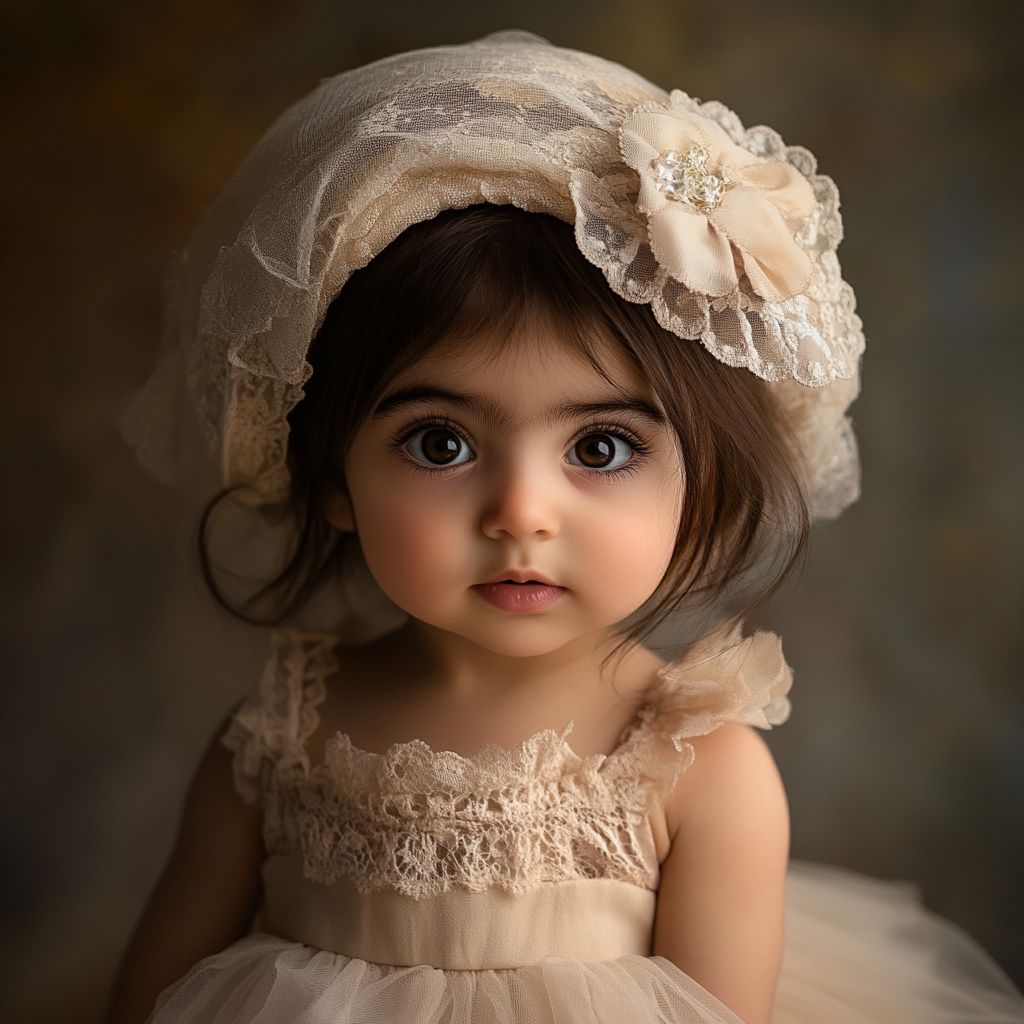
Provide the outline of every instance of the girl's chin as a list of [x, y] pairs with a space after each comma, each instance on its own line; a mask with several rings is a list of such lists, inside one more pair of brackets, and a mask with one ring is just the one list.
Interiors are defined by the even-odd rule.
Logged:
[[484, 637], [479, 645], [494, 654], [514, 659], [542, 657], [553, 654], [569, 645], [577, 637], [552, 637], [517, 636], [496, 638]]
[[423, 610], [425, 614], [406, 608], [412, 627], [418, 631], [425, 629], [424, 639], [432, 645], [438, 643], [444, 646], [454, 643], [457, 648], [466, 643], [492, 654], [513, 658], [527, 658], [550, 654], [579, 638], [582, 632], [550, 621], [542, 622], [540, 616], [500, 616], [507, 621], [492, 621], [499, 618], [499, 613], [477, 608], [477, 614], [439, 616], [435, 610]]
[[475, 623], [471, 625], [435, 623], [435, 627], [494, 655], [515, 659], [537, 658], [554, 654], [587, 637], [590, 643], [600, 643], [604, 638], [604, 631], [574, 628], [550, 622], [541, 622], [538, 617], [520, 616], [517, 621], [501, 623]]

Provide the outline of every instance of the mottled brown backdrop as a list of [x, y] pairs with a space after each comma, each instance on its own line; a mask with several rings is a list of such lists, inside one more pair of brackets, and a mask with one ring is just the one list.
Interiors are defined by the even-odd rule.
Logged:
[[3, 0], [0, 31], [3, 108], [2, 429], [3, 524], [2, 920], [0, 1016], [10, 1024], [86, 1024], [97, 1021], [119, 950], [167, 850], [183, 787], [202, 743], [257, 669], [264, 641], [215, 615], [197, 583], [182, 507], [138, 468], [117, 437], [113, 417], [126, 394], [143, 381], [156, 351], [162, 272], [231, 171], [275, 116], [325, 76], [404, 48], [469, 39], [501, 27], [521, 27], [628, 64], [663, 86], [725, 101], [749, 124], [765, 122], [814, 151], [842, 190], [848, 235], [840, 253], [870, 337], [862, 397], [853, 409], [864, 455], [864, 499], [838, 523], [820, 531], [802, 587], [777, 618], [797, 675], [793, 721], [770, 738], [792, 795], [796, 854], [919, 883], [929, 906], [961, 923], [1024, 981], [1024, 714], [1021, 683], [1022, 565], [1021, 124], [1022, 4], [989, 0], [521, 0], [517, 3], [476, 0], [148, 0]]

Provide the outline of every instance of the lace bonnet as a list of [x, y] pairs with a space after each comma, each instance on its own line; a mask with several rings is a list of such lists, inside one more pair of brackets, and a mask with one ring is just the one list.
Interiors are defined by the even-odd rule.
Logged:
[[858, 496], [857, 453], [846, 409], [856, 395], [864, 335], [835, 253], [842, 234], [837, 190], [806, 149], [788, 146], [768, 127], [745, 130], [736, 115], [718, 102], [701, 103], [676, 90], [669, 94], [609, 60], [554, 46], [525, 32], [502, 32], [473, 43], [401, 54], [331, 78], [282, 116], [251, 153], [209, 211], [172, 270], [168, 334], [160, 364], [126, 411], [124, 429], [145, 465], [169, 483], [184, 483], [195, 474], [194, 441], [197, 435], [218, 466], [221, 484], [253, 506], [281, 503], [288, 495], [287, 414], [303, 396], [307, 349], [329, 305], [354, 271], [366, 265], [404, 230], [445, 210], [489, 202], [550, 214], [572, 225], [581, 253], [604, 273], [612, 290], [631, 302], [649, 303], [659, 323], [685, 341], [699, 341], [719, 360], [770, 381], [795, 423], [812, 517], [835, 517]]

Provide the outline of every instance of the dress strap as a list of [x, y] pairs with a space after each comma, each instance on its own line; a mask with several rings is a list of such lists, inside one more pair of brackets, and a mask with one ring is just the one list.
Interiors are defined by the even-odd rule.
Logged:
[[615, 752], [608, 757], [601, 771], [609, 785], [618, 780], [646, 816], [674, 789], [679, 776], [692, 764], [695, 754], [689, 739], [709, 733], [729, 721], [766, 729], [784, 723], [789, 713], [788, 693], [793, 675], [783, 657], [779, 637], [762, 631], [744, 639], [738, 626], [716, 630], [690, 646], [683, 657], [665, 666], [658, 674], [634, 723], [628, 728]]
[[688, 753], [687, 739], [708, 734], [729, 721], [767, 729], [785, 722], [791, 712], [787, 695], [792, 683], [792, 671], [783, 656], [780, 638], [771, 632], [757, 632], [744, 639], [738, 625], [714, 631], [691, 645], [683, 657], [665, 666], [651, 689], [632, 733], [626, 740], [626, 745], [640, 744], [650, 740], [670, 741], [678, 753]]
[[233, 769], [236, 788], [247, 802], [255, 802], [262, 794], [266, 771], [296, 767], [308, 771], [310, 764], [305, 743], [319, 725], [318, 706], [326, 697], [325, 680], [337, 670], [337, 662], [333, 650], [338, 641], [336, 636], [276, 630], [272, 635], [272, 654], [255, 689], [236, 710], [222, 742], [234, 755]]

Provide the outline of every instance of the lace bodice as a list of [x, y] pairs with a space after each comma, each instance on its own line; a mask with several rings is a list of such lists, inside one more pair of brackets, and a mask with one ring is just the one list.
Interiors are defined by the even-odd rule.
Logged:
[[244, 798], [264, 801], [266, 852], [300, 857], [306, 879], [328, 883], [347, 877], [362, 893], [385, 888], [418, 898], [461, 888], [475, 893], [495, 888], [517, 896], [546, 883], [601, 877], [656, 889], [659, 873], [648, 818], [694, 757], [688, 738], [708, 733], [727, 720], [766, 728], [786, 719], [791, 675], [775, 635], [711, 635], [658, 674], [636, 719], [612, 754], [580, 758], [566, 741], [572, 724], [560, 732], [545, 729], [509, 750], [486, 744], [470, 757], [432, 750], [420, 740], [397, 744], [382, 755], [357, 749], [343, 732], [326, 742], [324, 763], [313, 766], [304, 744], [320, 724], [317, 708], [326, 695], [325, 680], [336, 671], [335, 637], [280, 632], [258, 689], [237, 711], [223, 742], [235, 753], [235, 780]]

